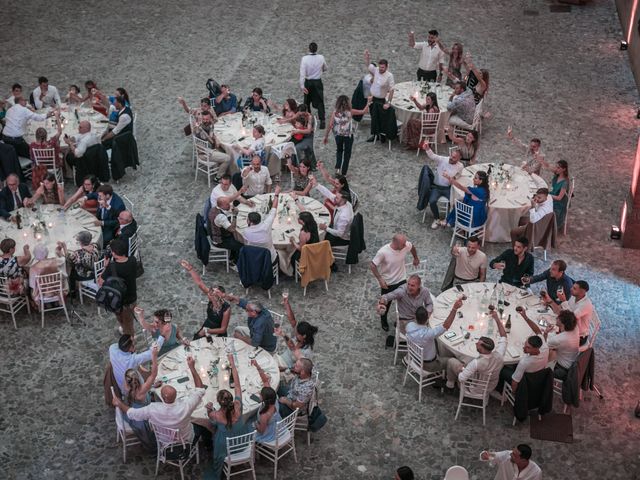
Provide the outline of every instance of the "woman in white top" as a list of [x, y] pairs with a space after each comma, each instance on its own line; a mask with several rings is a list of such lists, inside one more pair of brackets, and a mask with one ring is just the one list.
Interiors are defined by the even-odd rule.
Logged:
[[337, 99], [334, 110], [331, 115], [329, 123], [329, 127], [326, 131], [323, 141], [326, 145], [328, 141], [329, 131], [333, 132], [336, 143], [336, 163], [335, 165], [336, 173], [346, 175], [348, 168], [352, 150], [354, 129], [352, 115], [362, 115], [368, 112], [370, 101], [369, 99], [363, 110], [353, 109], [349, 98], [345, 95], [340, 95]]

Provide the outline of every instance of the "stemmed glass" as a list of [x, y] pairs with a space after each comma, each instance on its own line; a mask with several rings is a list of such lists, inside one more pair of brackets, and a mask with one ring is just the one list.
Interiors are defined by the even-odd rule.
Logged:
[[522, 276], [521, 281], [523, 285], [525, 290], [527, 289], [531, 281], [531, 276], [528, 274], [526, 274]]

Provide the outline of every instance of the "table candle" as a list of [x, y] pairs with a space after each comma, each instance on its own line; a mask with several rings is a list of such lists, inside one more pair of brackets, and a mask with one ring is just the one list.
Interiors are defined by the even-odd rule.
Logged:
[[290, 224], [291, 224], [292, 219], [290, 218], [292, 217], [287, 217], [287, 223]]
[[53, 228], [53, 222], [49, 222], [48, 224], [48, 228]]
[[25, 231], [23, 234], [24, 239], [25, 238], [26, 239], [28, 235]]
[[229, 380], [229, 375], [225, 373], [223, 376], [223, 380], [224, 382], [228, 382]]
[[200, 375], [202, 379], [203, 377], [203, 380], [206, 376], [206, 372], [203, 365], [202, 367], [201, 365], [200, 370]]
[[42, 236], [41, 234], [37, 234], [36, 237], [37, 240], [39, 240], [43, 237]]

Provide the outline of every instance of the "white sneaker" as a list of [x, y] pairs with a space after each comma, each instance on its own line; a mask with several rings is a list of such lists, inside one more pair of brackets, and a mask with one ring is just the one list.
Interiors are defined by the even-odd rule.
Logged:
[[440, 221], [435, 219], [431, 225], [431, 229], [435, 229], [433, 230], [440, 228]]

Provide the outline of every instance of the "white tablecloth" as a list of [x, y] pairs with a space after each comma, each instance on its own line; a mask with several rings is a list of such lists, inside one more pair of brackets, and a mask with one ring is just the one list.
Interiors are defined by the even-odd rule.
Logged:
[[[272, 239], [275, 248], [279, 250], [279, 261], [281, 270], [290, 275], [292, 271], [290, 257], [294, 250], [289, 239], [294, 238], [297, 242], [302, 225], [298, 223], [299, 211], [290, 194], [280, 193], [276, 218], [272, 226]], [[238, 205], [237, 228], [240, 233], [247, 227], [247, 216], [249, 212], [257, 211], [264, 217], [267, 213], [269, 198], [273, 198], [273, 194], [262, 194], [250, 198], [255, 204], [254, 208], [243, 204]], [[313, 215], [317, 223], [330, 224], [330, 217], [328, 209], [316, 199], [309, 197], [299, 197], [299, 203], [307, 211]], [[319, 230], [320, 241], [324, 238], [325, 231]]]
[[[82, 209], [75, 209], [59, 212], [59, 205], [39, 205], [37, 212], [24, 208], [19, 209], [22, 219], [22, 229], [18, 230], [16, 224], [3, 221], [0, 222], [0, 238], [13, 238], [16, 242], [16, 251], [18, 255], [22, 255], [23, 246], [28, 243], [32, 252], [36, 244], [43, 243], [48, 247], [50, 257], [55, 257], [55, 249], [58, 241], [65, 242], [69, 251], [78, 250], [79, 246], [74, 237], [81, 231], [89, 231], [92, 235], [92, 242], [102, 247], [102, 232], [100, 227], [93, 224], [97, 217]], [[47, 231], [34, 234], [31, 226], [40, 217], [47, 225]], [[15, 215], [16, 211], [11, 214]]]
[[[235, 145], [245, 148], [249, 147], [253, 141], [252, 130], [252, 125], [242, 126], [242, 113], [239, 112], [221, 117], [215, 125], [214, 130], [215, 134], [225, 150], [236, 159], [237, 153], [232, 147]], [[290, 123], [282, 124], [278, 124], [277, 121], [281, 116], [277, 114], [266, 114], [262, 112], [250, 112], [249, 117], [254, 123], [254, 125], [260, 125], [264, 127], [265, 131], [265, 146], [270, 147], [290, 140], [293, 127]]]
[[[510, 231], [517, 226], [521, 216], [526, 215], [530, 207], [530, 200], [538, 188], [547, 187], [547, 183], [537, 175], [530, 175], [519, 167], [510, 165], [503, 165], [512, 175], [508, 183], [490, 183], [491, 196], [488, 211], [488, 217], [485, 230], [486, 242], [511, 242]], [[476, 172], [481, 170], [488, 172], [489, 163], [469, 166], [462, 171], [458, 180], [464, 185], [472, 186], [472, 179]], [[456, 200], [461, 200], [464, 195], [463, 191], [454, 187], [451, 191], [451, 205], [453, 209]], [[493, 171], [497, 170], [494, 165]]]
[[[91, 124], [91, 131], [100, 137], [108, 127], [107, 117], [96, 111], [91, 108], [82, 106], [80, 107], [63, 104], [61, 107], [61, 118], [63, 118], [62, 133], [60, 137], [60, 145], [63, 147], [68, 146], [64, 140], [65, 133], [70, 137], [78, 135], [78, 121], [89, 120]], [[49, 139], [57, 133], [56, 121], [53, 116], [44, 121], [29, 121], [25, 137], [25, 141], [28, 143], [35, 141], [35, 133], [38, 128], [42, 127], [46, 128]], [[38, 113], [47, 113], [51, 108], [39, 110]], [[74, 114], [78, 111], [78, 117]]]
[[[485, 290], [489, 300], [496, 284], [492, 283], [472, 283], [462, 285], [464, 292], [467, 297], [460, 310], [462, 317], [457, 316], [448, 332], [456, 332], [455, 338], [447, 339], [443, 335], [438, 338], [439, 344], [444, 347], [463, 362], [467, 363], [479, 355], [476, 348], [475, 343], [480, 336], [490, 336], [497, 343], [499, 334], [495, 321], [489, 316], [488, 311], [480, 312], [480, 306]], [[508, 345], [504, 360], [505, 364], [517, 364], [523, 355], [523, 346], [526, 339], [534, 333], [521, 316], [515, 309], [519, 305], [524, 307], [529, 318], [535, 322], [543, 319], [550, 323], [555, 323], [555, 316], [550, 309], [543, 313], [537, 311], [545, 308], [537, 295], [529, 294], [524, 297], [524, 290], [504, 284], [505, 290], [505, 299], [510, 305], [505, 307], [503, 314], [503, 325], [511, 314], [511, 331], [507, 335]], [[452, 303], [461, 295], [457, 289], [453, 288], [440, 294], [436, 299], [430, 323], [432, 327], [442, 325], [451, 310]], [[465, 340], [463, 335], [470, 332], [470, 338]], [[494, 332], [489, 333], [490, 325]]]
[[[403, 126], [408, 124], [409, 120], [413, 118], [420, 119], [421, 112], [409, 97], [418, 93], [418, 101], [421, 105], [425, 103], [425, 97], [421, 93], [421, 84], [417, 81], [400, 82], [395, 85], [393, 98], [391, 104], [395, 108], [396, 118], [403, 123]], [[449, 114], [446, 107], [449, 101], [449, 97], [453, 90], [444, 84], [437, 88], [434, 83], [430, 83], [430, 90], [436, 93], [438, 101], [438, 105], [441, 112], [438, 127], [438, 143], [445, 143], [444, 132], [444, 128], [448, 123]]]
[[[235, 362], [242, 387], [243, 414], [247, 413], [258, 408], [260, 403], [249, 397], [258, 393], [262, 387], [262, 382], [256, 368], [250, 365], [250, 358], [248, 354], [255, 355], [255, 359], [262, 369], [269, 375], [272, 388], [277, 389], [280, 378], [279, 368], [276, 361], [272, 355], [261, 348], [255, 348], [237, 339], [220, 337], [212, 337], [213, 343], [207, 343], [206, 338], [202, 338], [191, 342], [190, 350], [194, 357], [196, 370], [207, 387], [206, 393], [198, 407], [194, 411], [191, 418], [193, 422], [209, 428], [209, 422], [205, 406], [208, 402], [212, 402], [215, 408], [219, 408], [216, 398], [217, 392], [221, 389], [227, 389], [234, 395], [234, 389], [229, 387], [229, 379], [231, 375], [231, 370], [226, 370], [221, 367], [227, 363], [227, 345], [232, 346], [236, 353]], [[183, 346], [179, 346], [160, 358], [157, 379], [175, 388], [178, 394], [177, 398], [187, 395], [195, 386], [186, 361], [186, 353]], [[212, 362], [217, 360], [218, 374], [211, 376]], [[176, 380], [188, 377], [188, 380], [180, 383]]]

